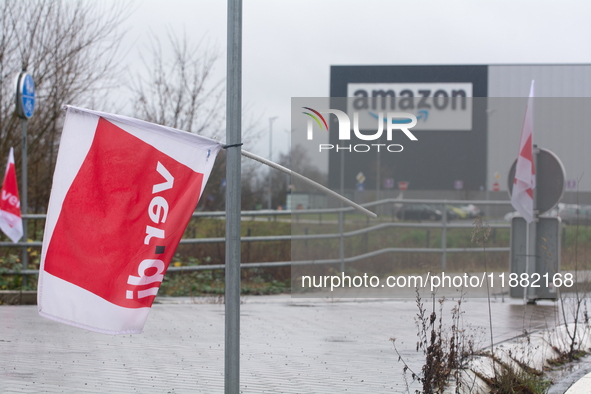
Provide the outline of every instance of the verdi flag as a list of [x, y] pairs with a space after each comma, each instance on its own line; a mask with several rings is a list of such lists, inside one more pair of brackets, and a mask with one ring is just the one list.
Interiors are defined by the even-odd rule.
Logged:
[[166, 270], [202, 193], [221, 145], [216, 141], [193, 134], [126, 117], [82, 109], [68, 106], [55, 170], [44, 235], [38, 289], [38, 307], [40, 315], [67, 324], [106, 334], [125, 334], [141, 332]]
[[4, 179], [1, 190], [0, 209], [0, 228], [14, 243], [18, 242], [23, 235], [23, 228], [20, 209], [20, 203], [17, 184], [13, 149], [11, 146], [10, 150]]
[[533, 190], [536, 186], [535, 181], [535, 172], [533, 156], [533, 130], [534, 96], [534, 81], [532, 81], [520, 141], [515, 173], [514, 183], [511, 196], [511, 202], [513, 206], [525, 219], [529, 224], [534, 220], [533, 205]]

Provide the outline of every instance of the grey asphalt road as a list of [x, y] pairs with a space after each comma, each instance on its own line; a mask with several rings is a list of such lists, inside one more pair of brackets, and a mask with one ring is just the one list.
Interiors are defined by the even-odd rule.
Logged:
[[[208, 303], [209, 299], [162, 299], [154, 305], [142, 335], [109, 336], [67, 326], [39, 317], [35, 306], [0, 306], [0, 393], [75, 393], [223, 393], [224, 343], [224, 305]], [[241, 310], [241, 392], [246, 393], [393, 393], [406, 391], [401, 364], [389, 339], [395, 336], [398, 349], [412, 369], [420, 370], [423, 356], [415, 351], [416, 331], [414, 319], [417, 309], [414, 300], [294, 299], [287, 295], [245, 298]], [[558, 309], [552, 302], [526, 307], [518, 300], [492, 301], [494, 342], [500, 342], [527, 331], [554, 326]], [[482, 346], [486, 346], [488, 335], [488, 310], [486, 298], [463, 301], [464, 324], [471, 327]], [[446, 301], [444, 315], [448, 316], [452, 301]], [[426, 303], [430, 313], [431, 302]]]

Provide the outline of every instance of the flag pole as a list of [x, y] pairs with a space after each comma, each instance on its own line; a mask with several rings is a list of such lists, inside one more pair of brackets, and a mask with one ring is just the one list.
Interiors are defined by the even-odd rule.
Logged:
[[225, 292], [225, 394], [239, 394], [240, 371], [240, 283], [241, 243], [240, 239], [241, 217], [241, 85], [242, 37], [242, 0], [228, 0], [227, 21], [227, 75], [226, 82], [227, 86], [226, 95], [226, 143], [233, 146], [228, 146], [226, 160], [226, 174], [227, 184], [226, 193]]

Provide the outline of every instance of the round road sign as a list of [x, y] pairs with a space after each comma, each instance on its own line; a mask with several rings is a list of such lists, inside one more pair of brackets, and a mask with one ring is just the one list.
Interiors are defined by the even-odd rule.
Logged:
[[398, 181], [398, 188], [402, 191], [403, 191], [407, 190], [408, 186], [408, 182], [404, 181], [400, 181], [399, 183]]
[[[546, 149], [539, 148], [539, 153], [537, 153], [537, 161], [535, 170], [536, 174], [536, 204], [535, 208], [542, 214], [554, 208], [563, 196], [565, 188], [565, 180], [566, 176], [564, 166], [558, 157], [552, 152]], [[515, 160], [509, 172], [508, 179], [508, 191], [511, 196], [514, 181], [517, 160]]]
[[17, 85], [17, 112], [20, 117], [28, 119], [33, 115], [35, 103], [35, 87], [32, 76], [24, 71], [19, 74]]

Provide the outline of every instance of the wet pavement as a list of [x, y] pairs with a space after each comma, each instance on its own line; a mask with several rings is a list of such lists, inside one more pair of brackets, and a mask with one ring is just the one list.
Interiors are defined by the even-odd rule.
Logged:
[[[223, 393], [224, 345], [224, 305], [207, 303], [216, 299], [163, 299], [153, 307], [143, 333], [138, 335], [111, 336], [89, 332], [38, 317], [36, 306], [0, 306], [0, 393], [74, 392], [152, 393]], [[416, 329], [414, 320], [417, 310], [414, 300], [294, 299], [288, 296], [245, 297], [241, 310], [241, 393], [393, 393], [406, 391], [401, 364], [389, 338], [396, 337], [397, 348], [411, 368], [419, 371], [422, 364], [422, 355], [416, 352]], [[556, 325], [558, 308], [551, 302], [525, 307], [520, 300], [492, 300], [493, 332], [496, 343], [521, 335], [524, 329], [530, 331]], [[487, 299], [473, 299], [462, 302], [464, 322], [485, 347], [489, 340]], [[446, 301], [444, 315], [448, 317], [453, 301]], [[431, 301], [425, 306], [431, 311]]]

